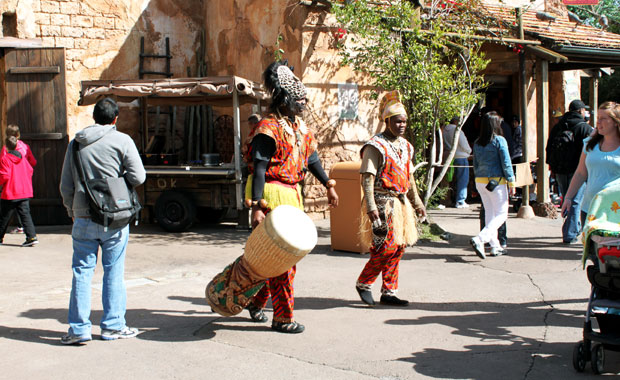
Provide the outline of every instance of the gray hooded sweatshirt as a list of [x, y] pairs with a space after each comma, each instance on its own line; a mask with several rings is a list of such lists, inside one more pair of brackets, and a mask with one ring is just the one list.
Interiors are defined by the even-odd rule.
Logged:
[[101, 125], [95, 124], [80, 131], [76, 134], [75, 139], [70, 142], [65, 157], [61, 177], [60, 190], [64, 205], [70, 217], [90, 217], [87, 195], [76, 168], [73, 162], [73, 145], [76, 140], [80, 147], [80, 154], [86, 175], [89, 179], [93, 179], [124, 176], [131, 185], [138, 186], [146, 180], [146, 173], [134, 142], [128, 135], [117, 131], [115, 125]]

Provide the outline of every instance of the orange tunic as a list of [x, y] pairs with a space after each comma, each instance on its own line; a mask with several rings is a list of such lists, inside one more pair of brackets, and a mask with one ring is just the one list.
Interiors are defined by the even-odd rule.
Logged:
[[259, 134], [264, 134], [274, 139], [276, 146], [276, 150], [269, 162], [265, 176], [267, 181], [277, 181], [293, 185], [302, 181], [305, 176], [305, 169], [308, 163], [308, 159], [314, 151], [316, 147], [316, 142], [312, 132], [304, 126], [299, 127], [301, 123], [287, 123], [288, 128], [283, 128], [273, 114], [261, 120], [254, 130], [250, 132], [246, 147], [245, 159], [250, 166], [250, 171], [253, 172], [252, 164], [252, 151], [251, 146], [252, 138]]
[[378, 171], [375, 181], [375, 188], [381, 188], [402, 194], [407, 193], [410, 186], [409, 177], [410, 179], [410, 162], [413, 157], [413, 147], [408, 141], [401, 137], [398, 138], [394, 144], [390, 142], [381, 134], [377, 134], [362, 147], [362, 151], [366, 145], [370, 145], [376, 148], [381, 154], [383, 159], [382, 166]]

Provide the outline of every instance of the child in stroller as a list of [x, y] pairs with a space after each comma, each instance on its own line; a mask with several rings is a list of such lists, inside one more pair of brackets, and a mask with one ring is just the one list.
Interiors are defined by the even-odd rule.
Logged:
[[[587, 267], [588, 279], [592, 286], [587, 308], [583, 330], [583, 340], [574, 346], [573, 355], [573, 366], [578, 372], [582, 372], [585, 368], [587, 361], [591, 361], [591, 368], [596, 375], [604, 372], [604, 350], [620, 351], [620, 211], [620, 184], [613, 184], [599, 192], [592, 201], [588, 213], [583, 230], [583, 266], [588, 259], [593, 263]], [[592, 317], [595, 317], [598, 327], [598, 333], [592, 328]]]

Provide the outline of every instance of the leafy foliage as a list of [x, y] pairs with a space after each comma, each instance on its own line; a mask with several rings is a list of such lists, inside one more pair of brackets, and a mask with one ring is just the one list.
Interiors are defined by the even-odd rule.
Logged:
[[274, 55], [275, 62], [276, 61], [281, 61], [285, 52], [281, 47], [280, 49], [280, 45], [283, 40], [283, 37], [280, 33], [277, 38], [277, 40], [275, 44]]
[[620, 0], [599, 0], [599, 4], [591, 6], [568, 6], [568, 9], [578, 15], [586, 24], [597, 27], [603, 27], [599, 17], [604, 14], [607, 18], [609, 26], [607, 30], [614, 33], [620, 33]]
[[599, 84], [599, 98], [601, 101], [601, 103], [605, 101], [614, 101], [620, 104], [620, 67], [615, 69], [615, 71], [612, 75], [608, 76], [604, 76], [600, 79]]
[[[604, 14], [608, 21], [609, 27], [606, 31], [620, 34], [620, 0], [600, 0], [597, 5], [589, 6], [568, 6], [569, 10], [576, 13], [586, 24], [601, 28], [603, 27], [600, 16]], [[600, 79], [598, 91], [601, 102], [609, 100], [620, 102], [620, 66], [611, 76], [604, 76]], [[586, 88], [585, 91], [587, 96], [590, 89]]]
[[[577, 14], [586, 24], [597, 27], [604, 27], [601, 24], [601, 14], [607, 17], [609, 27], [607, 31], [620, 34], [620, 0], [600, 0], [598, 5], [592, 6], [568, 6], [569, 10]], [[601, 102], [609, 100], [611, 101], [620, 102], [620, 67], [610, 76], [603, 76], [599, 82], [599, 98]], [[587, 97], [589, 94], [589, 89], [585, 87], [584, 91]]]
[[[386, 7], [363, 1], [353, 1], [342, 7], [333, 7], [333, 12], [348, 34], [347, 43], [340, 43], [342, 63], [369, 75], [377, 89], [399, 90], [409, 115], [407, 137], [417, 150], [416, 162], [428, 161], [422, 172], [426, 182], [419, 184], [420, 190], [425, 192], [424, 201], [428, 202], [433, 192], [447, 171], [447, 166], [435, 178], [434, 169], [438, 155], [435, 148], [441, 146], [440, 127], [454, 116], [460, 116], [463, 121], [481, 97], [481, 90], [485, 88], [482, 72], [489, 62], [481, 51], [481, 40], [472, 38], [481, 29], [501, 31], [502, 26], [484, 24], [496, 22], [494, 18], [486, 18], [477, 10], [483, 7], [477, 0], [466, 0], [458, 4], [452, 2], [435, 0], [421, 12], [408, 1], [395, 1]], [[457, 144], [447, 159], [452, 159]]]

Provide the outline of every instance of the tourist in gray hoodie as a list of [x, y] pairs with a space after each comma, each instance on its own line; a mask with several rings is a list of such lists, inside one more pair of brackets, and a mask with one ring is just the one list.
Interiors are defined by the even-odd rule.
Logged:
[[62, 337], [61, 344], [77, 344], [92, 340], [90, 314], [91, 281], [97, 261], [97, 251], [101, 248], [101, 260], [104, 271], [102, 293], [103, 313], [100, 323], [102, 340], [112, 340], [135, 337], [138, 333], [138, 329], [127, 327], [125, 322], [126, 302], [126, 292], [124, 284], [124, 259], [129, 236], [129, 225], [118, 228], [106, 228], [90, 220], [88, 198], [73, 161], [73, 143], [79, 143], [81, 161], [87, 178], [125, 177], [129, 184], [136, 186], [145, 182], [146, 174], [133, 140], [127, 135], [117, 131], [115, 126], [118, 116], [118, 106], [111, 98], [98, 101], [94, 108], [93, 115], [96, 124], [79, 131], [69, 145], [66, 153], [62, 171], [60, 189], [64, 204], [73, 222], [72, 236], [73, 240], [73, 277], [68, 316], [69, 326], [68, 334]]

